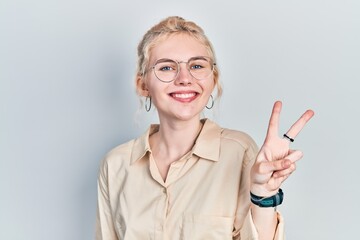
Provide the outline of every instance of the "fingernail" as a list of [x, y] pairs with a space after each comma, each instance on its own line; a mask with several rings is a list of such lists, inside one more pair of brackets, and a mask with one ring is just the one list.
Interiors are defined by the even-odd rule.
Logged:
[[283, 167], [287, 167], [286, 168], [290, 166], [291, 165], [291, 161], [289, 160], [284, 160], [283, 163]]

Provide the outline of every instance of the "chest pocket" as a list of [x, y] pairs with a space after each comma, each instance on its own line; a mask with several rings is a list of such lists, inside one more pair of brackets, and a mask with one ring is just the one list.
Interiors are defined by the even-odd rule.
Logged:
[[225, 240], [232, 240], [232, 232], [233, 228], [234, 218], [230, 217], [207, 216], [205, 215], [192, 215], [184, 215], [183, 218], [181, 239], [184, 240], [220, 240], [218, 239]]

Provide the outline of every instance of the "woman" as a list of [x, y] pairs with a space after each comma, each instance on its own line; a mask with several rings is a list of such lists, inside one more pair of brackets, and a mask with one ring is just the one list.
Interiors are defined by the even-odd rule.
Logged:
[[259, 152], [253, 140], [245, 133], [220, 127], [208, 119], [201, 119], [201, 113], [205, 107], [211, 108], [213, 104], [212, 93], [216, 87], [218, 97], [222, 93], [213, 49], [202, 29], [194, 23], [178, 17], [169, 17], [156, 25], [145, 34], [138, 47], [138, 66], [136, 78], [136, 86], [138, 94], [146, 99], [145, 107], [148, 112], [154, 105], [157, 110], [160, 124], [150, 126], [147, 132], [138, 138], [117, 147], [107, 154], [101, 165], [98, 183], [97, 239], [191, 239], [283, 239], [283, 219], [273, 208], [282, 203], [283, 193], [279, 187], [295, 169], [295, 162], [302, 157], [302, 152], [290, 150], [289, 145], [313, 115], [313, 110], [306, 111], [284, 136], [278, 137], [278, 121], [282, 102], [276, 102], [272, 112], [265, 141]]

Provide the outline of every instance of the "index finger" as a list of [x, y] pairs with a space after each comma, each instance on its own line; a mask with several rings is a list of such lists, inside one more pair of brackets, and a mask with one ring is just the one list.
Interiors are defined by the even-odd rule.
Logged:
[[266, 138], [268, 138], [274, 136], [278, 136], [279, 121], [281, 109], [282, 107], [282, 102], [280, 101], [276, 101], [273, 106], [272, 112], [270, 118], [268, 127], [267, 132]]
[[306, 124], [314, 115], [314, 111], [310, 110], [307, 110], [290, 128], [286, 134], [288, 136], [292, 138], [295, 138], [303, 128]]

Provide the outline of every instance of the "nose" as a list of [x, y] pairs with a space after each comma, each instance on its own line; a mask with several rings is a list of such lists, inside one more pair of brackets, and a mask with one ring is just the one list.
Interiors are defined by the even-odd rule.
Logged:
[[193, 79], [193, 78], [189, 71], [187, 66], [187, 62], [179, 62], [179, 71], [177, 76], [175, 80], [175, 84], [182, 85], [188, 85], [192, 83]]

